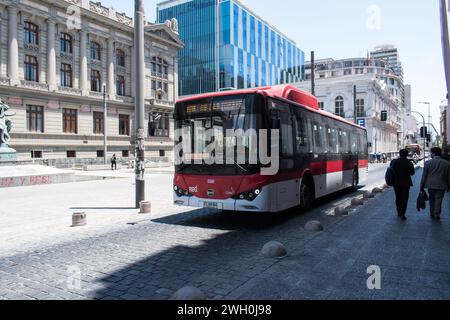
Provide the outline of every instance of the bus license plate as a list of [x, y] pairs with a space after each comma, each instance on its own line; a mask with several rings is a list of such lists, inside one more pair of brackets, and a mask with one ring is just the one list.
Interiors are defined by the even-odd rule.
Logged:
[[204, 202], [203, 205], [204, 208], [206, 208], [219, 209], [219, 204], [216, 202]]

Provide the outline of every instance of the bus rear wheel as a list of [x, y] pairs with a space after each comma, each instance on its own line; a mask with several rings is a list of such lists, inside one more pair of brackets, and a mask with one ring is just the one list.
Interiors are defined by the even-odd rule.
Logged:
[[303, 179], [303, 180], [300, 187], [300, 203], [299, 207], [302, 211], [306, 211], [310, 209], [314, 201], [315, 196], [314, 195], [314, 186], [310, 178], [305, 178], [307, 179]]

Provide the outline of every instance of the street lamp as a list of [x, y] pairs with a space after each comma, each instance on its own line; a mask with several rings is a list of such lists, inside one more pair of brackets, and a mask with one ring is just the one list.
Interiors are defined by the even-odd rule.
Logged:
[[103, 120], [104, 124], [103, 122], [104, 146], [103, 154], [104, 158], [104, 165], [107, 165], [107, 109], [106, 90], [106, 85], [104, 85], [103, 88], [103, 105], [104, 109]]
[[[411, 113], [416, 113], [420, 115], [422, 117], [423, 121], [423, 127], [426, 127], [425, 117], [420, 113], [415, 111], [411, 111]], [[424, 163], [425, 165], [426, 160], [425, 156], [426, 148], [426, 136], [424, 139], [424, 158], [423, 156]]]
[[[430, 102], [418, 102], [416, 103], [421, 104], [428, 105], [428, 121], [429, 125], [431, 123], [431, 119], [430, 106], [431, 106]], [[428, 132], [431, 132], [431, 127], [432, 126], [428, 125]]]
[[145, 200], [145, 179], [144, 181], [145, 163], [144, 130], [145, 124], [144, 107], [145, 107], [144, 84], [145, 78], [144, 41], [144, 9], [143, 0], [135, 0], [134, 38], [135, 51], [136, 55], [136, 86], [135, 109], [135, 156], [136, 160], [135, 167], [135, 202], [136, 208], [140, 208], [140, 203]]

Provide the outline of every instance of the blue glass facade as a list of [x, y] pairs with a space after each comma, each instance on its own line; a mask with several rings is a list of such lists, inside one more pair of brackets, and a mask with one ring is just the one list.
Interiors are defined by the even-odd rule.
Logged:
[[178, 19], [180, 36], [186, 47], [180, 51], [179, 64], [179, 86], [180, 96], [211, 92], [226, 88], [243, 88], [296, 82], [304, 79], [304, 67], [305, 55], [303, 51], [299, 49], [293, 41], [287, 38], [266, 22], [260, 19], [236, 0], [172, 0], [158, 4], [158, 22], [162, 23], [173, 18]]

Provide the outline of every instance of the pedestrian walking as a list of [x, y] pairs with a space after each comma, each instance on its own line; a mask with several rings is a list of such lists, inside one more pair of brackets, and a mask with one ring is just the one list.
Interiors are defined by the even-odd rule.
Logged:
[[111, 159], [111, 169], [113, 170], [117, 170], [117, 158], [115, 154], [114, 153]]
[[395, 180], [393, 185], [395, 190], [396, 200], [396, 205], [398, 217], [399, 217], [403, 220], [406, 220], [406, 214], [410, 191], [410, 188], [414, 185], [411, 178], [415, 173], [415, 169], [413, 163], [407, 159], [409, 152], [405, 149], [399, 151], [399, 158], [391, 161], [390, 166], [394, 170]]
[[437, 147], [431, 149], [431, 156], [432, 160], [427, 161], [425, 164], [420, 187], [421, 191], [428, 189], [430, 206], [430, 217], [436, 220], [440, 220], [442, 209], [442, 204], [446, 191], [449, 191], [450, 187], [450, 162], [442, 158], [442, 150]]
[[449, 161], [450, 161], [450, 156], [448, 147], [447, 149], [446, 147], [443, 151], [443, 152], [441, 157], [446, 160]]

